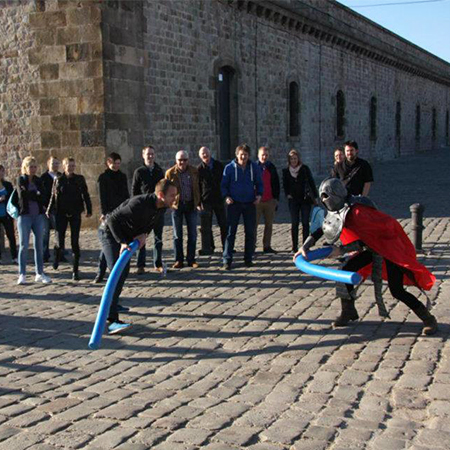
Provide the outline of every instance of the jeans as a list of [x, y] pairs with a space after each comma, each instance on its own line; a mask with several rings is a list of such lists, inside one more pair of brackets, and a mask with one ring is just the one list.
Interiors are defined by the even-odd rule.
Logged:
[[289, 209], [291, 217], [291, 225], [292, 247], [293, 251], [297, 251], [298, 249], [299, 226], [300, 220], [300, 216], [301, 214], [302, 231], [303, 244], [307, 238], [309, 234], [309, 223], [312, 204], [304, 202], [299, 202], [293, 199], [289, 199]]
[[17, 222], [19, 234], [19, 241], [20, 245], [19, 254], [19, 272], [22, 276], [26, 274], [26, 267], [28, 252], [30, 232], [33, 232], [34, 253], [35, 265], [35, 270], [37, 275], [43, 274], [43, 237], [44, 223], [45, 219], [43, 214], [37, 215], [20, 215]]
[[55, 215], [50, 213], [50, 217], [48, 217], [44, 216], [44, 221], [43, 244], [43, 252], [44, 260], [48, 260], [50, 257], [49, 242], [50, 244], [50, 230], [55, 230], [55, 234], [56, 236]]
[[201, 235], [201, 249], [205, 254], [214, 252], [215, 248], [212, 228], [213, 214], [215, 214], [219, 228], [220, 228], [222, 248], [224, 250], [227, 231], [225, 207], [222, 203], [211, 205], [203, 205], [204, 209], [200, 213]]
[[241, 215], [243, 216], [245, 237], [245, 244], [244, 259], [247, 263], [252, 262], [255, 249], [256, 210], [256, 206], [252, 203], [247, 203], [235, 202], [227, 207], [227, 235], [225, 243], [225, 248], [223, 254], [223, 260], [224, 264], [231, 264], [233, 257], [233, 253], [237, 229]]
[[[121, 246], [108, 231], [103, 232], [101, 237], [102, 251], [105, 257], [108, 267], [111, 272], [120, 255], [120, 250]], [[122, 273], [117, 284], [113, 297], [109, 312], [108, 319], [109, 322], [114, 322], [119, 320], [119, 316], [117, 307], [122, 289], [129, 272], [130, 264], [128, 263]]]
[[277, 206], [277, 201], [274, 199], [272, 199], [267, 201], [258, 203], [256, 206], [256, 225], [255, 236], [256, 238], [257, 228], [260, 222], [261, 214], [264, 218], [264, 224], [263, 247], [264, 250], [271, 248], [271, 241], [273, 229], [273, 224], [276, 210]]
[[[162, 239], [165, 217], [164, 213], [159, 216], [153, 230], [154, 236], [153, 261], [154, 267], [162, 267], [162, 257], [163, 239]], [[145, 246], [138, 250], [137, 259], [137, 268], [144, 268], [146, 263], [146, 246]]]
[[[0, 224], [2, 224], [4, 228], [6, 236], [9, 242], [11, 257], [13, 260], [17, 258], [17, 250], [13, 219], [7, 215], [5, 216], [0, 217]], [[0, 257], [1, 255], [1, 248], [0, 250]]]
[[178, 209], [172, 211], [172, 219], [174, 238], [173, 237], [174, 245], [174, 249], [175, 261], [180, 262], [184, 262], [183, 243], [183, 216], [186, 220], [188, 236], [187, 249], [187, 255], [186, 259], [188, 264], [194, 263], [195, 259], [197, 232], [197, 210], [190, 208], [186, 208], [183, 204], [179, 203]]
[[[104, 275], [105, 277], [107, 267], [107, 263], [103, 250], [100, 250], [98, 260], [97, 273], [97, 277], [103, 279]], [[103, 235], [105, 231], [103, 227], [99, 227], [98, 232], [98, 238], [101, 245], [102, 243]]]

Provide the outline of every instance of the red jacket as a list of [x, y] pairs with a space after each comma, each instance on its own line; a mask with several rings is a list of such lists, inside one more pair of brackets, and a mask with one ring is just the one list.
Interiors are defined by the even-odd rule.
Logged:
[[[340, 237], [343, 244], [345, 245], [356, 240], [361, 240], [371, 249], [386, 259], [394, 263], [402, 268], [404, 272], [403, 283], [407, 285], [414, 285], [422, 289], [427, 290], [431, 289], [436, 279], [434, 275], [429, 272], [428, 269], [417, 261], [415, 248], [404, 231], [400, 223], [390, 216], [375, 209], [364, 205], [354, 205], [346, 216], [343, 232]], [[371, 264], [358, 271], [366, 279], [371, 273]], [[387, 274], [385, 264], [383, 261], [383, 279], [387, 280]]]

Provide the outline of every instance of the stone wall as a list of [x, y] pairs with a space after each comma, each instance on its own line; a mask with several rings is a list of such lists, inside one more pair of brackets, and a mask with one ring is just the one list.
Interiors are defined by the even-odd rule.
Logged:
[[[359, 142], [362, 156], [371, 159], [385, 159], [448, 145], [445, 129], [446, 112], [450, 107], [450, 65], [332, 1], [322, 2], [290, 0], [266, 1], [234, 1], [230, 2], [193, 0], [188, 2], [177, 0], [169, 2], [145, 2], [144, 10], [148, 26], [144, 44], [149, 53], [149, 66], [146, 79], [149, 89], [146, 106], [146, 115], [150, 121], [148, 137], [162, 153], [161, 160], [170, 162], [176, 150], [183, 147], [196, 153], [200, 145], [210, 146], [218, 155], [219, 139], [217, 112], [216, 80], [218, 67], [227, 65], [236, 70], [239, 124], [237, 142], [248, 142], [253, 148], [268, 144], [273, 150], [273, 159], [280, 165], [285, 165], [285, 155], [292, 146], [301, 150], [304, 159], [316, 171], [322, 171], [331, 164], [333, 148], [351, 137]], [[293, 80], [300, 86], [300, 136], [289, 137], [288, 85]], [[345, 96], [345, 135], [338, 138], [336, 134], [336, 92], [342, 90]], [[370, 136], [370, 104], [372, 96], [377, 98], [376, 136]], [[421, 131], [419, 141], [415, 137], [415, 113], [417, 104], [421, 104]], [[396, 137], [396, 103], [401, 101], [401, 135]], [[436, 138], [432, 140], [432, 108], [436, 108], [437, 125]], [[343, 23], [349, 24], [346, 31]]]
[[[141, 147], [149, 142], [157, 149], [157, 161], [166, 169], [173, 164], [176, 151], [183, 148], [191, 152], [193, 163], [198, 162], [197, 151], [202, 144], [210, 147], [216, 157], [225, 158], [219, 135], [225, 126], [218, 106], [224, 104], [220, 85], [225, 68], [231, 75], [229, 108], [232, 149], [237, 143], [246, 142], [255, 150], [260, 144], [272, 147], [272, 159], [281, 168], [288, 150], [293, 147], [301, 150], [304, 161], [316, 172], [322, 172], [331, 165], [333, 148], [349, 138], [359, 141], [362, 156], [371, 160], [392, 158], [448, 145], [448, 126], [445, 122], [450, 108], [450, 65], [331, 0], [225, 0], [110, 0], [101, 2], [94, 0], [5, 0], [0, 3], [0, 161], [8, 167], [10, 179], [16, 175], [21, 159], [32, 152], [43, 168], [48, 155], [75, 156], [79, 171], [85, 175], [96, 205], [96, 179], [103, 169], [105, 154], [115, 150], [123, 156], [123, 169], [130, 178], [135, 167], [141, 163]], [[299, 89], [299, 135], [290, 136], [289, 84], [296, 82]], [[337, 137], [336, 116], [336, 94], [340, 90], [345, 94], [344, 134]], [[376, 134], [371, 136], [370, 105], [372, 97], [376, 98]], [[421, 109], [420, 136], [415, 131], [417, 104]], [[401, 105], [400, 131], [398, 136], [396, 110], [398, 101]], [[436, 113], [435, 137], [432, 132], [433, 109]]]
[[8, 179], [15, 179], [19, 172], [21, 159], [40, 147], [40, 133], [34, 127], [35, 120], [39, 115], [39, 101], [31, 96], [31, 88], [39, 79], [39, 69], [30, 66], [28, 58], [28, 52], [34, 45], [34, 35], [28, 24], [26, 19], [36, 6], [31, 2], [0, 2], [0, 163], [6, 167]]

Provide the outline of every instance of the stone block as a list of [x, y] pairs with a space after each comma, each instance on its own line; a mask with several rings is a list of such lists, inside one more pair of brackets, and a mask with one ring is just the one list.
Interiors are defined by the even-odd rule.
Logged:
[[59, 148], [61, 145], [61, 138], [60, 133], [46, 131], [41, 133], [41, 144], [42, 148]]
[[56, 116], [52, 116], [51, 118], [51, 122], [52, 128], [56, 131], [69, 130], [70, 126], [69, 125], [69, 116], [67, 115], [58, 115]]
[[59, 99], [60, 111], [61, 114], [76, 114], [78, 111], [78, 98], [76, 97], [64, 97], [66, 98], [61, 98]]
[[44, 47], [36, 48], [29, 50], [29, 60], [30, 64], [38, 64], [55, 63], [66, 62], [66, 51], [64, 46], [46, 46]]
[[80, 79], [85, 78], [86, 71], [87, 67], [87, 62], [67, 62], [69, 63], [62, 64], [60, 68], [59, 73], [61, 79]]
[[62, 11], [49, 11], [45, 12], [31, 13], [29, 16], [29, 23], [30, 27], [35, 29], [40, 28], [50, 28], [63, 27], [67, 25], [66, 14]]
[[94, 130], [96, 131], [91, 130], [87, 131], [88, 130], [82, 130], [81, 133], [81, 146], [84, 147], [96, 147], [105, 145], [105, 139], [103, 130]]
[[36, 44], [38, 47], [43, 46], [51, 46], [56, 44], [56, 30], [52, 28], [47, 28], [49, 29], [44, 29], [36, 30], [35, 35], [34, 33]]
[[70, 9], [66, 11], [67, 21], [69, 25], [74, 25], [76, 26], [90, 24], [92, 21], [92, 13], [90, 7], [86, 7], [82, 8], [76, 8]]
[[81, 143], [81, 136], [79, 131], [66, 131], [61, 133], [61, 146], [64, 147], [79, 147]]
[[112, 44], [134, 47], [136, 46], [136, 38], [133, 30], [128, 29], [120, 27], [110, 26], [109, 33], [110, 31], [110, 40]]
[[59, 78], [59, 65], [57, 64], [47, 64], [39, 66], [39, 70], [41, 80], [55, 80]]
[[71, 27], [60, 28], [57, 30], [56, 41], [57, 44], [60, 45], [74, 44], [80, 42], [81, 36], [81, 31], [79, 27], [69, 26]]
[[45, 98], [40, 100], [40, 113], [41, 115], [45, 115], [58, 114], [59, 112], [59, 99], [57, 98], [53, 98], [49, 99]]
[[91, 24], [93, 25], [88, 25], [80, 27], [80, 31], [81, 41], [82, 43], [95, 42], [101, 42], [102, 40], [102, 36], [100, 24]]
[[87, 77], [97, 78], [103, 76], [103, 62], [100, 60], [94, 60], [96, 61], [89, 62], [87, 65], [85, 75]]
[[80, 129], [85, 130], [89, 130], [102, 129], [103, 127], [103, 120], [102, 115], [98, 114], [83, 114], [78, 116], [79, 126], [80, 124]]
[[86, 43], [66, 45], [66, 59], [68, 62], [87, 61], [90, 57], [90, 45]]
[[103, 112], [104, 110], [104, 96], [87, 96], [85, 97], [80, 97], [78, 105], [78, 111], [83, 114]]

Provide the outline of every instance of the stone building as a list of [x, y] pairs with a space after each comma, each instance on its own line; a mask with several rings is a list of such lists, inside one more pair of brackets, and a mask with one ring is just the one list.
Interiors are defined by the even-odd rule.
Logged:
[[325, 170], [331, 163], [333, 148], [351, 137], [359, 142], [362, 156], [369, 159], [385, 159], [416, 152], [426, 152], [449, 145], [450, 64], [423, 50], [332, 0], [19, 0], [0, 0], [0, 161], [7, 166], [11, 178], [17, 171], [21, 159], [32, 152], [43, 165], [49, 155], [75, 156], [81, 173], [87, 177], [91, 192], [96, 193], [95, 180], [104, 167], [105, 155], [114, 150], [122, 154], [125, 170], [129, 176], [139, 163], [142, 145], [151, 142], [157, 150], [158, 161], [166, 168], [172, 165], [175, 152], [181, 148], [192, 151], [194, 159], [200, 145], [208, 145], [221, 160], [231, 159], [236, 144], [246, 141], [253, 149], [261, 145], [270, 145], [276, 164], [284, 165], [286, 152], [293, 147], [300, 149], [304, 159], [316, 172]]

